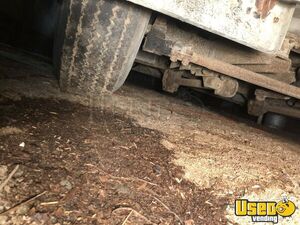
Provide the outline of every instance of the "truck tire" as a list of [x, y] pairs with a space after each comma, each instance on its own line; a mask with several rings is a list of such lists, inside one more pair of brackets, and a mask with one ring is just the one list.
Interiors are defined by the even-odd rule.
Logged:
[[61, 11], [54, 46], [54, 64], [59, 74], [60, 86], [63, 91], [83, 95], [89, 95], [94, 96], [106, 92], [113, 92], [120, 88], [125, 81], [130, 71], [141, 44], [147, 28], [151, 14], [148, 10], [122, 0], [69, 0], [62, 3]]

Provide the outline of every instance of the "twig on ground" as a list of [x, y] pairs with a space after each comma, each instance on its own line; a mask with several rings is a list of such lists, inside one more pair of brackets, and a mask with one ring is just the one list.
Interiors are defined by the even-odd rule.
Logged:
[[160, 203], [163, 207], [169, 211], [169, 213], [173, 214], [176, 218], [176, 219], [180, 221], [181, 224], [184, 224], [180, 217], [174, 212], [165, 204], [160, 200], [156, 197], [154, 195], [153, 197], [154, 199]]
[[[106, 175], [113, 179], [119, 179], [129, 181], [140, 181], [144, 183], [146, 183], [153, 186], [158, 186], [157, 184], [150, 182], [140, 178], [130, 177], [121, 177], [112, 175], [103, 170], [99, 168], [95, 168], [99, 171], [100, 171]], [[84, 164], [87, 166], [95, 167], [97, 167], [91, 164]]]
[[122, 224], [123, 225], [125, 225], [133, 212], [132, 209], [125, 219]]
[[115, 179], [120, 179], [130, 181], [140, 181], [148, 184], [154, 186], [158, 186], [157, 184], [150, 182], [140, 178], [124, 177], [119, 177], [111, 175], [108, 175], [111, 177]]
[[41, 206], [54, 205], [60, 203], [58, 201], [54, 201], [52, 202], [44, 202], [40, 203]]
[[28, 199], [24, 201], [19, 203], [12, 207], [0, 213], [0, 215], [3, 215], [14, 211], [21, 206], [25, 205], [33, 201], [38, 198], [47, 193], [47, 191], [45, 191]]
[[147, 218], [137, 211], [132, 208], [128, 207], [120, 207], [122, 208], [118, 208], [113, 211], [114, 212], [122, 210], [129, 210], [137, 216], [143, 219], [148, 224], [155, 224], [152, 222]]
[[0, 183], [0, 193], [3, 189], [11, 179], [13, 176], [17, 171], [19, 167], [19, 165], [17, 165], [14, 169], [4, 181], [1, 185]]

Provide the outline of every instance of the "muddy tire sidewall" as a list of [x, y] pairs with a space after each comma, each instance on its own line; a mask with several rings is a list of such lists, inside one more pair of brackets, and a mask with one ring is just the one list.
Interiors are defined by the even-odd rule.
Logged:
[[54, 56], [53, 60], [56, 72], [59, 76], [60, 84], [62, 90], [68, 92], [84, 95], [98, 95], [104, 92], [113, 92], [120, 88], [126, 79], [131, 69], [147, 28], [151, 13], [146, 9], [140, 7], [125, 1], [113, 0], [69, 0], [62, 3], [59, 20], [55, 37], [54, 50]]

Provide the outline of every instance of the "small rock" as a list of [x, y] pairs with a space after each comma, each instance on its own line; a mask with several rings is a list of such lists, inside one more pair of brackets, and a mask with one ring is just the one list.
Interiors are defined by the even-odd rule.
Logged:
[[57, 218], [53, 216], [51, 216], [50, 219], [50, 221], [52, 224], [56, 224], [57, 222]]
[[56, 209], [54, 213], [55, 217], [60, 218], [62, 218], [64, 215], [64, 209], [61, 207], [57, 209], [57, 211]]
[[122, 194], [127, 195], [131, 193], [131, 190], [130, 189], [127, 185], [119, 184], [115, 186], [116, 190], [119, 194]]
[[26, 215], [30, 209], [28, 205], [22, 205], [18, 207], [16, 211], [16, 214], [19, 215]]
[[262, 187], [259, 185], [255, 185], [251, 187], [254, 189], [258, 189]]
[[66, 188], [67, 190], [71, 190], [72, 188], [72, 184], [67, 180], [62, 180], [60, 183], [60, 185]]
[[23, 142], [19, 144], [19, 148], [20, 147], [24, 148], [25, 147], [25, 143]]
[[28, 214], [31, 216], [32, 216], [36, 213], [36, 209], [37, 208], [33, 207], [29, 210]]
[[165, 139], [162, 139], [160, 142], [165, 148], [169, 150], [173, 150], [176, 149], [176, 145]]
[[154, 173], [159, 176], [160, 174], [161, 176], [161, 167], [158, 165], [154, 164], [152, 168]]
[[186, 106], [189, 106], [190, 107], [194, 105], [190, 102], [188, 101], [184, 102], [185, 107]]

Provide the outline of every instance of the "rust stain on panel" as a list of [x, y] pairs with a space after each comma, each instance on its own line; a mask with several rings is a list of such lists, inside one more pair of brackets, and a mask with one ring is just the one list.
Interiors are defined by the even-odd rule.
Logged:
[[256, 0], [256, 6], [258, 15], [259, 13], [260, 18], [264, 19], [265, 18], [269, 15], [270, 10], [272, 10], [278, 1], [279, 0]]

